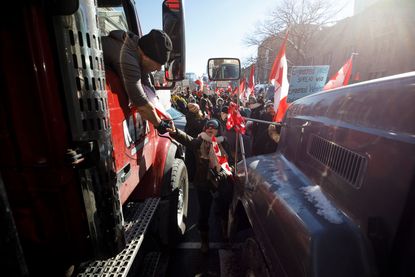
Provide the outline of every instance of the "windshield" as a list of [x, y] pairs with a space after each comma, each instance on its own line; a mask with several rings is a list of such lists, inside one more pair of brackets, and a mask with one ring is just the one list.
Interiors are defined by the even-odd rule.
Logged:
[[180, 112], [174, 108], [171, 108], [167, 109], [167, 111], [172, 118], [175, 119], [182, 117], [184, 117], [184, 115]]

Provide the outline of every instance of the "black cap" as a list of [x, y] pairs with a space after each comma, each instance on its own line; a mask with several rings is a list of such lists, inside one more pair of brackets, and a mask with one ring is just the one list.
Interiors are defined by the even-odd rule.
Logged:
[[221, 110], [221, 112], [226, 113], [228, 113], [228, 106], [223, 106]]
[[169, 59], [170, 55], [170, 51], [172, 51], [172, 43], [169, 37], [165, 32], [161, 30], [153, 29], [149, 33], [145, 35], [140, 38], [138, 43], [141, 49], [146, 56], [160, 64], [165, 64]]

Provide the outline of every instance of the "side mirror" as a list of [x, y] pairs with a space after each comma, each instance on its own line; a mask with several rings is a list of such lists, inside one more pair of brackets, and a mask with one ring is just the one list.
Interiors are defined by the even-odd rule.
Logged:
[[239, 80], [240, 78], [241, 67], [240, 66], [240, 60], [236, 58], [209, 58], [207, 68], [209, 78], [210, 80], [219, 81]]
[[170, 59], [166, 65], [166, 75], [165, 73], [166, 80], [173, 82], [183, 80], [185, 77], [185, 35], [184, 12], [183, 0], [164, 0], [162, 5], [163, 21], [163, 29], [169, 36], [172, 42], [173, 48], [172, 52], [170, 54]]

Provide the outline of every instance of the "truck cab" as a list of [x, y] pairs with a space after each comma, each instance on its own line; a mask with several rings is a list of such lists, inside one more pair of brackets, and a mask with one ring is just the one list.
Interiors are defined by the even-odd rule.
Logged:
[[[188, 184], [181, 146], [174, 142], [166, 135], [160, 135], [150, 123], [142, 119], [134, 107], [130, 106], [120, 78], [109, 68], [105, 66], [100, 38], [113, 29], [122, 29], [142, 36], [136, 3], [128, 0], [90, 0], [49, 2], [40, 0], [12, 2], [13, 16], [2, 19], [1, 35], [5, 42], [1, 49], [2, 65], [0, 132], [1, 136], [0, 182], [2, 223], [0, 228], [3, 235], [0, 245], [3, 269], [12, 276], [61, 276], [70, 268], [79, 268], [79, 273], [91, 271], [109, 274], [107, 258], [123, 266], [112, 266], [111, 272], [126, 276], [148, 230], [153, 229], [162, 244], [172, 245], [185, 229]], [[166, 68], [170, 81], [182, 80], [185, 70], [183, 3], [177, 0], [167, 0], [162, 3], [163, 17], [163, 28], [172, 40], [174, 48]], [[90, 265], [97, 259], [102, 261], [91, 269]]]
[[243, 248], [246, 271], [263, 276], [414, 276], [415, 272], [412, 262], [415, 254], [414, 180], [415, 164], [415, 111], [412, 106], [415, 101], [415, 72], [408, 73], [361, 83], [311, 95], [300, 99], [291, 104], [282, 123], [281, 138], [276, 153], [247, 158], [247, 174], [242, 165], [238, 165], [238, 180], [231, 209], [230, 232], [236, 239], [241, 232], [247, 234]]

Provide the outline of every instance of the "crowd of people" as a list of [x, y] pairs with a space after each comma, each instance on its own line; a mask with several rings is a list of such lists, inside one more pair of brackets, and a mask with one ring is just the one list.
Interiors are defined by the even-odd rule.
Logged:
[[[241, 146], [237, 146], [239, 137], [234, 127], [230, 129], [226, 128], [230, 106], [237, 102], [237, 98], [228, 91], [223, 91], [219, 94], [208, 95], [198, 91], [191, 92], [187, 89], [176, 88], [172, 95], [172, 105], [186, 116], [187, 121], [184, 132], [177, 129], [173, 126], [169, 131], [172, 137], [186, 146], [185, 162], [188, 170], [189, 181], [193, 183], [197, 191], [199, 207], [198, 227], [201, 239], [201, 252], [206, 253], [209, 248], [209, 227], [208, 222], [212, 203], [215, 199], [221, 221], [223, 238], [227, 240], [227, 220], [228, 210], [232, 197], [232, 178], [218, 164], [218, 159], [214, 155], [212, 137], [215, 137], [221, 152], [227, 159], [229, 165], [234, 165], [234, 162], [242, 159]], [[264, 122], [248, 121], [245, 134], [241, 134], [246, 157], [275, 152], [279, 141], [280, 127], [269, 123], [272, 122], [275, 113], [273, 103], [264, 101], [263, 95], [259, 94], [258, 97], [251, 95], [246, 105], [240, 105], [239, 111], [242, 117], [260, 120]]]
[[[209, 249], [209, 218], [212, 201], [216, 201], [219, 216], [221, 220], [224, 239], [227, 239], [227, 220], [228, 210], [232, 197], [232, 171], [230, 167], [237, 161], [241, 160], [241, 150], [237, 151], [237, 134], [234, 129], [227, 130], [226, 126], [230, 105], [237, 102], [237, 96], [232, 96], [229, 91], [223, 91], [219, 94], [208, 95], [198, 91], [190, 92], [189, 88], [185, 89], [177, 88], [172, 94], [172, 105], [186, 115], [187, 122], [184, 132], [177, 129], [171, 121], [161, 119], [149, 96], [155, 94], [151, 72], [158, 70], [168, 61], [172, 50], [172, 42], [166, 33], [161, 30], [152, 30], [141, 38], [131, 33], [120, 30], [114, 30], [107, 36], [102, 38], [105, 62], [106, 66], [114, 71], [121, 79], [130, 104], [136, 107], [142, 118], [149, 121], [161, 135], [167, 132], [175, 139], [186, 146], [186, 163], [190, 179], [197, 191], [199, 207], [198, 226], [201, 238], [201, 251], [207, 253]], [[276, 150], [279, 138], [279, 129], [266, 123], [252, 122], [247, 127], [247, 132], [243, 136], [244, 147], [246, 156], [270, 153]], [[272, 121], [274, 113], [272, 103], [265, 103], [261, 94], [257, 98], [252, 95], [247, 103], [239, 109], [242, 116], [268, 121]]]
[[[199, 91], [190, 92], [188, 88], [183, 89], [179, 87], [172, 92], [172, 105], [186, 116], [187, 123], [185, 131], [192, 136], [195, 137], [203, 130], [204, 122], [210, 119], [214, 119], [218, 121], [220, 128], [219, 135], [225, 137], [229, 145], [232, 158], [237, 161], [241, 160], [241, 150], [236, 151], [237, 134], [233, 128], [229, 130], [226, 128], [226, 124], [228, 116], [228, 110], [231, 102], [237, 104], [237, 95], [232, 96], [230, 91], [225, 90], [221, 90], [220, 93], [205, 94]], [[244, 143], [245, 156], [257, 155], [275, 152], [277, 148], [279, 137], [280, 127], [267, 123], [251, 121], [248, 119], [246, 125], [246, 133], [242, 135]], [[265, 101], [263, 93], [259, 93], [257, 96], [251, 95], [245, 104], [240, 103], [239, 113], [246, 118], [257, 119], [263, 121], [272, 122], [275, 113], [272, 101]]]

